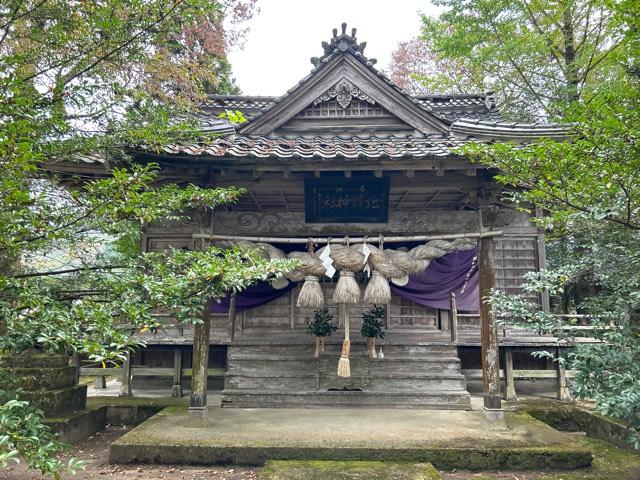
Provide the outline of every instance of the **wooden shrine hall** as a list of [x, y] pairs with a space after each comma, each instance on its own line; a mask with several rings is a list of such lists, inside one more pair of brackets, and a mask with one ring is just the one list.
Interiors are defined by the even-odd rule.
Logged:
[[[546, 360], [531, 357], [532, 350], [559, 348], [556, 340], [511, 328], [506, 319], [498, 324], [488, 305], [478, 301], [494, 287], [510, 293], [518, 292], [525, 273], [545, 266], [544, 239], [525, 214], [512, 209], [501, 198], [502, 187], [493, 180], [494, 172], [466, 158], [457, 150], [469, 142], [527, 142], [539, 137], [562, 138], [563, 130], [557, 126], [504, 123], [491, 93], [460, 95], [411, 95], [394, 85], [365, 54], [365, 45], [343, 24], [322, 47], [322, 56], [312, 58], [313, 70], [281, 97], [210, 95], [197, 116], [203, 130], [220, 134], [209, 143], [167, 145], [159, 152], [131, 151], [134, 162], [156, 162], [161, 166], [163, 181], [212, 187], [242, 186], [248, 191], [238, 203], [209, 213], [194, 212], [187, 223], [144, 226], [142, 250], [154, 251], [172, 248], [200, 248], [207, 245], [266, 244], [268, 255], [302, 258], [303, 253], [319, 258], [328, 245], [338, 269], [334, 276], [307, 271], [216, 302], [204, 327], [167, 326], [167, 331], [145, 337], [148, 346], [133, 356], [123, 388], [130, 389], [131, 372], [135, 383], [164, 381], [179, 396], [185, 372], [206, 379], [209, 364], [209, 385], [223, 379], [222, 401], [223, 407], [347, 406], [470, 409], [470, 391], [483, 391], [486, 409], [500, 409], [503, 386], [510, 397], [535, 385], [526, 380], [559, 381], [562, 396], [566, 394], [565, 375]], [[325, 340], [324, 353], [314, 359], [314, 340], [306, 328], [315, 310], [299, 300], [306, 282], [316, 282], [339, 330]], [[362, 312], [374, 306], [366, 288], [375, 276], [391, 294], [383, 299], [385, 338], [377, 341], [382, 354], [370, 359], [360, 332]], [[386, 254], [394, 262], [414, 258], [422, 268], [406, 268], [395, 276], [374, 262]], [[349, 277], [359, 286], [358, 302], [335, 302], [341, 278]], [[351, 271], [335, 257], [343, 248], [362, 255], [365, 245], [372, 253]], [[337, 375], [345, 338], [350, 341], [350, 375]], [[206, 406], [206, 380], [191, 394], [194, 409]], [[240, 110], [248, 121], [235, 125], [217, 116], [229, 110]], [[96, 161], [73, 167], [86, 173], [105, 168]], [[543, 308], [548, 309], [548, 298], [540, 298]]]

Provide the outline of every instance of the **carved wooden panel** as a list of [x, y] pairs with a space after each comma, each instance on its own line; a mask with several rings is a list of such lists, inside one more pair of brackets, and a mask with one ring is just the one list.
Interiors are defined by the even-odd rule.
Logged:
[[472, 232], [477, 230], [477, 218], [475, 212], [469, 211], [429, 211], [413, 213], [409, 212], [389, 212], [389, 223], [381, 224], [376, 223], [368, 224], [359, 223], [339, 224], [305, 224], [305, 212], [283, 212], [215, 212], [214, 217], [214, 232], [218, 234], [239, 235], [303, 236], [328, 234], [345, 235], [377, 235], [381, 233], [387, 235]]

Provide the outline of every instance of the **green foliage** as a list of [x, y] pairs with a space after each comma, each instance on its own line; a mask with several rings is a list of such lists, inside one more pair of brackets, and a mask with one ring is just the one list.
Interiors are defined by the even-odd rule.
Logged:
[[233, 111], [234, 110], [226, 110], [218, 115], [218, 118], [225, 118], [235, 124], [240, 124], [248, 121], [241, 111], [237, 110]]
[[0, 373], [0, 468], [6, 467], [10, 462], [19, 463], [22, 459], [32, 468], [38, 470], [43, 474], [50, 474], [59, 479], [59, 475], [62, 470], [72, 474], [85, 467], [83, 462], [71, 457], [65, 464], [56, 457], [69, 447], [58, 442], [55, 436], [43, 422], [43, 413], [32, 407], [28, 403], [19, 399], [20, 392], [15, 379], [9, 372], [3, 369]]
[[640, 69], [640, 28], [637, 3], [622, 2], [614, 7], [614, 20], [626, 25], [624, 43], [620, 49], [617, 75], [582, 91], [584, 101], [571, 103], [567, 108], [568, 142], [542, 140], [529, 145], [498, 144], [490, 146], [472, 146], [466, 151], [485, 165], [501, 170], [496, 179], [512, 189], [508, 199], [525, 211], [531, 211], [534, 204], [541, 208], [545, 215], [536, 221], [548, 231], [549, 269], [544, 272], [530, 274], [523, 288], [528, 292], [538, 294], [547, 289], [551, 295], [553, 312], [570, 316], [554, 316], [539, 310], [539, 306], [520, 297], [494, 292], [491, 299], [498, 313], [521, 325], [557, 336], [572, 345], [576, 337], [591, 337], [598, 342], [576, 344], [561, 361], [566, 362], [575, 373], [573, 388], [576, 397], [594, 399], [600, 412], [626, 421], [636, 431], [631, 441], [640, 448], [640, 323]]
[[470, 92], [491, 90], [495, 92], [501, 105], [509, 117], [521, 119], [534, 119], [541, 115], [556, 116], [563, 113], [568, 102], [581, 98], [583, 89], [609, 77], [625, 38], [623, 30], [624, 24], [614, 12], [614, 2], [595, 0], [562, 1], [550, 0], [532, 2], [528, 0], [438, 0], [433, 3], [443, 10], [436, 18], [423, 16], [422, 42], [426, 51], [424, 65], [413, 71], [418, 79], [431, 91], [443, 92], [454, 91]]
[[381, 306], [375, 305], [372, 309], [362, 313], [363, 322], [362, 320], [361, 334], [365, 337], [371, 337], [383, 339], [385, 335], [384, 330], [384, 323], [383, 319], [385, 316], [385, 309]]
[[337, 330], [337, 325], [333, 321], [333, 316], [326, 307], [325, 308], [314, 311], [313, 319], [310, 321], [307, 327], [307, 331], [314, 336], [323, 337], [329, 336]]
[[[141, 225], [178, 223], [193, 215], [209, 215], [212, 208], [234, 201], [244, 192], [237, 188], [209, 189], [194, 185], [166, 185], [157, 164], [130, 165], [128, 154], [132, 149], [159, 150], [167, 143], [209, 140], [198, 129], [190, 114], [207, 92], [233, 88], [227, 77], [231, 71], [224, 55], [231, 40], [222, 26], [225, 16], [248, 19], [254, 2], [237, 0], [111, 0], [99, 2], [8, 0], [0, 4], [0, 248], [0, 354], [16, 354], [32, 348], [62, 353], [78, 352], [96, 361], [119, 362], [125, 353], [141, 343], [132, 334], [159, 327], [153, 310], [161, 309], [173, 315], [177, 322], [199, 322], [207, 298], [220, 297], [289, 268], [287, 262], [271, 262], [243, 250], [172, 251], [142, 255], [138, 246]], [[16, 397], [2, 397], [0, 444], [1, 464], [21, 457], [32, 467], [57, 477], [64, 465], [55, 458], [62, 448], [42, 423], [42, 416]], [[94, 166], [104, 165], [102, 175], [57, 176], [57, 172], [70, 170], [68, 165], [89, 158]]]

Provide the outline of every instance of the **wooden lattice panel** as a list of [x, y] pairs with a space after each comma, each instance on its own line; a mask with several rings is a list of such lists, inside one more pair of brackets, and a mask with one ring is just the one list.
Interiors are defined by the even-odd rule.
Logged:
[[[496, 288], [507, 293], [522, 293], [521, 287], [524, 280], [525, 273], [537, 270], [537, 246], [535, 237], [525, 237], [513, 239], [504, 239], [496, 240], [495, 245], [495, 262]], [[536, 295], [528, 295], [532, 298], [536, 298]]]

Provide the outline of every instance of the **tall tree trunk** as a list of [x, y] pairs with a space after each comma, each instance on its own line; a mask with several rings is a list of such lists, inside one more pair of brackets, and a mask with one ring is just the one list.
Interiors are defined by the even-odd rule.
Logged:
[[580, 81], [578, 73], [578, 66], [576, 60], [576, 45], [573, 21], [573, 12], [574, 2], [570, 0], [564, 2], [562, 31], [564, 46], [564, 55], [566, 82], [566, 97], [568, 102], [572, 102], [579, 99], [579, 85]]

